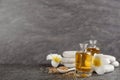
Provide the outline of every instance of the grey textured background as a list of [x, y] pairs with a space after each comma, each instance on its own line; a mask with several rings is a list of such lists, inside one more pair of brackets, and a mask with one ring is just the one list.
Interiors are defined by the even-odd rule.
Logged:
[[120, 12], [120, 1], [118, 0], [0, 0], [0, 64], [45, 64], [49, 63], [46, 59], [46, 55], [52, 52], [61, 54], [63, 51], [68, 50], [79, 50], [79, 45], [77, 45], [81, 42], [87, 41], [90, 39], [97, 39], [99, 42], [99, 47], [101, 48], [102, 52], [106, 54], [110, 54], [116, 56], [119, 61], [120, 61]]

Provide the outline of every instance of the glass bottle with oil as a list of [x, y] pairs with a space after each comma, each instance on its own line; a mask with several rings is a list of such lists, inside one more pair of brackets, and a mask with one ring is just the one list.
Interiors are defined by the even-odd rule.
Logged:
[[99, 54], [100, 53], [100, 49], [96, 46], [97, 40], [89, 40], [90, 45], [87, 49], [88, 52], [92, 52], [91, 53], [94, 57], [94, 54]]
[[86, 52], [88, 51], [86, 49], [88, 44], [80, 44], [81, 50], [76, 52], [75, 60], [76, 58], [75, 62], [76, 72], [76, 77], [88, 77], [92, 75], [92, 56], [90, 52]]

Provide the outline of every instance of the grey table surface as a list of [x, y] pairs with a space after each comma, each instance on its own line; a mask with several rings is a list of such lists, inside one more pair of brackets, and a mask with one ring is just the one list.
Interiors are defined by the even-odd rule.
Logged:
[[[46, 65], [46, 68], [45, 66], [41, 66], [33, 65], [35, 66], [27, 65], [0, 65], [0, 80], [74, 80], [76, 79], [70, 78], [65, 78], [61, 76], [63, 74], [48, 74], [48, 70]], [[101, 76], [98, 76], [95, 72], [91, 77], [87, 78], [78, 78], [77, 80], [120, 80], [120, 67], [114, 69], [116, 70], [110, 73], [105, 74]]]

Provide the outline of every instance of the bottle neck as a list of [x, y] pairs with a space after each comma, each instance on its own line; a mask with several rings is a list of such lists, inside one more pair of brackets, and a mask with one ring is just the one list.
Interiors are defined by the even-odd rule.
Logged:
[[86, 50], [88, 44], [80, 44], [81, 51], [84, 53], [88, 50]]
[[90, 47], [94, 48], [98, 47], [96, 46], [97, 40], [89, 40], [90, 44]]
[[92, 45], [90, 47], [94, 48], [98, 47], [94, 44], [90, 44]]

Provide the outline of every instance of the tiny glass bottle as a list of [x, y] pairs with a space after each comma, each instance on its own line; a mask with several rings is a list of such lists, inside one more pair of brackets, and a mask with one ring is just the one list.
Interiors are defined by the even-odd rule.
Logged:
[[86, 48], [88, 44], [80, 44], [80, 46], [82, 50], [76, 52], [75, 61], [76, 75], [76, 77], [88, 77], [92, 75], [92, 57], [91, 53], [86, 52]]
[[94, 57], [94, 54], [99, 54], [100, 53], [100, 49], [96, 46], [97, 40], [89, 40], [90, 45], [87, 49], [88, 52], [92, 52], [91, 53]]

